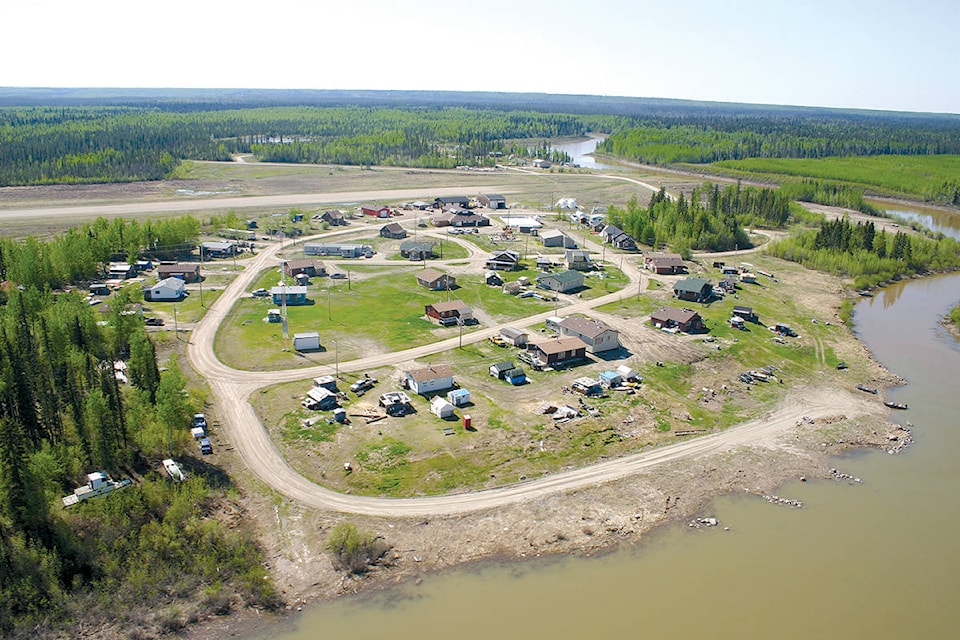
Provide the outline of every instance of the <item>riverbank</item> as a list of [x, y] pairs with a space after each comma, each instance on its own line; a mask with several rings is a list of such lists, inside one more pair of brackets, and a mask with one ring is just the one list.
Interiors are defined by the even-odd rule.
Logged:
[[[785, 482], [802, 478], [838, 481], [836, 455], [853, 448], [874, 447], [892, 450], [909, 441], [909, 433], [889, 422], [878, 397], [839, 389], [807, 388], [794, 390], [777, 411], [756, 422], [777, 422], [777, 428], [758, 441], [752, 441], [749, 427], [740, 442], [706, 456], [653, 467], [623, 479], [505, 507], [457, 516], [402, 519], [368, 518], [320, 512], [264, 496], [250, 496], [251, 510], [261, 514], [264, 543], [277, 587], [288, 606], [286, 615], [347, 595], [370, 593], [465, 565], [493, 561], [514, 561], [554, 554], [593, 555], [635, 543], [657, 527], [708, 515], [702, 510], [717, 496], [736, 492], [752, 494], [761, 501]], [[322, 546], [328, 530], [345, 519], [382, 537], [391, 548], [384, 563], [360, 579], [337, 573]], [[189, 632], [188, 638], [255, 634], [256, 623], [275, 624], [280, 617], [246, 610], [231, 616], [208, 620]], [[834, 412], [819, 410], [819, 418], [794, 419], [796, 407], [842, 407]], [[891, 385], [900, 381], [887, 373], [880, 382]], [[774, 503], [769, 508], [789, 508]]]

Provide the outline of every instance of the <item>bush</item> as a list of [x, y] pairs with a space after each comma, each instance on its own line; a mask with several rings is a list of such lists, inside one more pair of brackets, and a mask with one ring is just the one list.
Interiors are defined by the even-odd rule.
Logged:
[[327, 549], [333, 554], [335, 569], [355, 574], [363, 574], [378, 563], [389, 548], [379, 537], [370, 532], [360, 530], [352, 523], [343, 522], [332, 528], [326, 540]]

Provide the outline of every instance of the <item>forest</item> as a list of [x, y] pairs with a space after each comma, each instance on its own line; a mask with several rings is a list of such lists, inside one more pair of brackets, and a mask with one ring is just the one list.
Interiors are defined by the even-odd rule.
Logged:
[[694, 190], [689, 201], [682, 194], [675, 200], [671, 200], [663, 190], [653, 196], [648, 208], [641, 207], [635, 197], [628, 202], [624, 210], [612, 206], [608, 212], [608, 221], [633, 237], [639, 242], [654, 247], [668, 246], [687, 258], [692, 250], [721, 251], [749, 248], [752, 244], [744, 226], [783, 227], [790, 217], [791, 200], [779, 191], [770, 189], [744, 188], [739, 185], [730, 185], [722, 189], [717, 185], [709, 183]]
[[[131, 628], [176, 629], [191, 617], [225, 611], [238, 601], [272, 607], [277, 601], [251, 530], [211, 517], [214, 512], [240, 509], [225, 473], [196, 458], [188, 429], [192, 413], [203, 410], [204, 389], [189, 382], [174, 357], [165, 357], [161, 369], [156, 345], [140, 316], [126, 311], [143, 297], [137, 285], [121, 288], [101, 307], [89, 306], [80, 287], [72, 291], [53, 288], [81, 284], [103, 267], [102, 257], [118, 249], [159, 242], [178, 244], [197, 240], [184, 220], [163, 221], [148, 229], [133, 222], [100, 220], [52, 241], [0, 242], [0, 279], [9, 284], [0, 292], [0, 635], [75, 636], [75, 625], [119, 624]], [[87, 473], [103, 470], [116, 479], [134, 478], [132, 486], [64, 509], [60, 499], [85, 482]], [[187, 481], [178, 484], [158, 473], [161, 458], [176, 456], [188, 471]], [[128, 385], [117, 379], [115, 362], [125, 361]]]

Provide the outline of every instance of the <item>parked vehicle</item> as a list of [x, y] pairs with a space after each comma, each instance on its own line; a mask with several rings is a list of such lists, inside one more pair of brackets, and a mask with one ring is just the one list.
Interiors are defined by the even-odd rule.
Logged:
[[145, 325], [150, 326], [164, 326], [164, 320], [160, 318], [154, 317], [149, 317], [145, 319]]
[[260, 288], [252, 291], [252, 296], [257, 297], [265, 297], [269, 296], [269, 291], [265, 288]]
[[207, 423], [204, 413], [198, 413], [193, 415], [192, 425], [194, 428], [198, 427], [206, 429]]
[[202, 437], [199, 441], [199, 447], [201, 454], [206, 455], [213, 453], [212, 444], [208, 437]]

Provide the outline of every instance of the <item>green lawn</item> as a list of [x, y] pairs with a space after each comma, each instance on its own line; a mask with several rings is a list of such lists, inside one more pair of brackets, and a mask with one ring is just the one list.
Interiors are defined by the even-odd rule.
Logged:
[[[368, 265], [358, 265], [367, 275], [362, 279], [338, 280], [314, 278], [307, 293], [313, 304], [302, 306], [288, 306], [289, 335], [306, 331], [320, 331], [322, 343], [329, 351], [300, 355], [286, 351], [280, 324], [264, 322], [268, 310], [276, 308], [269, 299], [246, 297], [239, 300], [218, 332], [216, 347], [218, 355], [226, 364], [240, 369], [267, 370], [334, 362], [336, 357], [343, 361], [375, 353], [396, 351], [459, 335], [459, 327], [445, 328], [423, 319], [425, 305], [447, 299], [460, 299], [475, 309], [475, 315], [486, 316], [496, 322], [504, 322], [549, 310], [551, 303], [531, 298], [517, 298], [502, 294], [499, 287], [486, 286], [479, 275], [458, 278], [458, 287], [450, 292], [431, 292], [417, 285], [415, 279], [416, 269], [399, 272], [393, 268]], [[270, 288], [278, 282], [278, 269], [269, 269], [264, 272], [251, 288]], [[466, 333], [482, 328], [483, 324], [464, 327]]]

